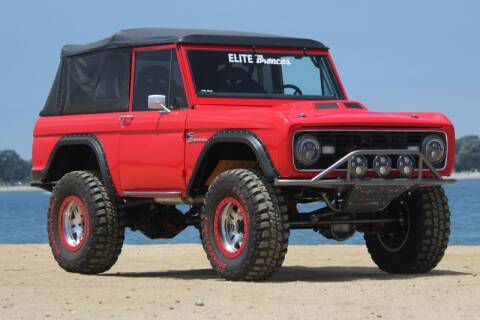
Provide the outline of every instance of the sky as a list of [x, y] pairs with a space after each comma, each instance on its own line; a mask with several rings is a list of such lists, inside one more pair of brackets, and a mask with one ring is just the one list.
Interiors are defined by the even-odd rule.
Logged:
[[140, 27], [206, 28], [261, 32], [317, 39], [329, 46], [349, 97], [363, 102], [373, 111], [423, 111], [444, 113], [452, 120], [456, 128], [457, 137], [469, 134], [480, 134], [480, 18], [480, 1], [452, 0], [395, 1], [373, 0], [304, 1], [242, 0], [189, 1], [185, 0], [161, 1], [136, 0], [132, 1], [26, 1], [3, 1], [0, 13], [0, 113], [0, 149], [15, 149], [23, 158], [30, 159], [33, 126], [48, 94], [59, 60], [61, 46], [68, 43], [86, 43], [106, 37], [121, 29]]

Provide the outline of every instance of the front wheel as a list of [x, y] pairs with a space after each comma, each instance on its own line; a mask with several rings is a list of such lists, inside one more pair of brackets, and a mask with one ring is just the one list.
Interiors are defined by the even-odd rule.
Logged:
[[428, 272], [440, 262], [448, 245], [450, 230], [450, 213], [447, 199], [441, 186], [420, 188], [404, 199], [394, 202], [387, 209], [391, 214], [402, 218], [402, 223], [389, 225], [375, 233], [369, 233], [365, 234], [366, 245], [373, 260], [382, 270], [391, 273], [407, 274]]
[[92, 172], [75, 171], [64, 175], [56, 185], [53, 191], [48, 212], [48, 232], [50, 245], [55, 259], [61, 267], [67, 271], [86, 274], [97, 274], [108, 270], [116, 261], [120, 253], [123, 244], [125, 223], [121, 212], [117, 211], [109, 197], [101, 181]]
[[223, 277], [228, 280], [262, 280], [267, 278], [282, 265], [287, 249], [289, 232], [286, 209], [283, 203], [283, 197], [277, 193], [261, 175], [253, 171], [242, 169], [236, 169], [225, 172], [218, 176], [210, 187], [205, 199], [201, 223], [201, 232], [202, 242], [208, 258], [213, 268]]

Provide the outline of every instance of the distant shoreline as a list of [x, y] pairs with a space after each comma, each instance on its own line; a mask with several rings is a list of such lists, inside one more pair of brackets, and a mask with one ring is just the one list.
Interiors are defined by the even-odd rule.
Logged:
[[[0, 186], [0, 192], [16, 192], [37, 191], [41, 191], [41, 189], [27, 185], [24, 185], [20, 186]], [[455, 172], [449, 177], [451, 178], [459, 180], [463, 180], [480, 179], [480, 171], [472, 172], [466, 171], [464, 172]]]
[[27, 185], [23, 185], [19, 186], [0, 186], [0, 192], [16, 192], [35, 191], [41, 191], [41, 189]]
[[454, 179], [462, 180], [471, 179], [480, 179], [480, 171], [471, 172], [469, 171], [464, 171], [460, 172], [454, 172], [450, 177]]

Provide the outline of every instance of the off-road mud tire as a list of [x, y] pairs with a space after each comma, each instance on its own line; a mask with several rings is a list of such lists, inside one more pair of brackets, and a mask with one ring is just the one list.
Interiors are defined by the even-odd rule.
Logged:
[[365, 234], [366, 245], [373, 261], [383, 270], [390, 273], [405, 274], [424, 273], [429, 271], [436, 267], [441, 260], [447, 247], [450, 233], [450, 212], [447, 198], [441, 187], [425, 187], [418, 189], [407, 198], [405, 200], [409, 210], [411, 222], [409, 234], [403, 246], [394, 252], [386, 249], [376, 234]]
[[[53, 190], [48, 211], [48, 232], [50, 245], [55, 259], [65, 271], [86, 274], [97, 274], [109, 270], [116, 262], [121, 252], [124, 238], [125, 223], [123, 213], [117, 210], [115, 205], [109, 197], [104, 185], [93, 172], [81, 171], [75, 171], [66, 174], [60, 179]], [[60, 215], [60, 207], [67, 197], [75, 197], [81, 201], [86, 209], [89, 226], [85, 234], [83, 244], [75, 250], [69, 249], [62, 240], [59, 223]]]
[[[287, 209], [280, 191], [275, 190], [261, 174], [253, 170], [239, 169], [233, 169], [220, 174], [211, 185], [206, 195], [201, 217], [201, 239], [208, 258], [212, 266], [223, 278], [230, 280], [257, 281], [267, 279], [280, 268], [284, 260], [288, 245], [289, 229]], [[246, 210], [248, 217], [248, 236], [244, 248], [238, 257], [232, 258], [223, 254], [215, 237], [214, 226], [215, 212], [222, 199], [232, 197], [239, 201]]]

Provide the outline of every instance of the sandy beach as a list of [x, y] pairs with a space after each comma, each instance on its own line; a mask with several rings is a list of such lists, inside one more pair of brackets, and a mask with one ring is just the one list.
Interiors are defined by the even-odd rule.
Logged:
[[112, 270], [105, 274], [97, 276], [86, 276], [66, 273], [55, 264], [47, 245], [0, 245], [0, 316], [2, 320], [15, 319], [272, 319], [475, 319], [480, 312], [480, 247], [450, 247], [444, 259], [434, 272], [423, 275], [408, 276], [386, 274], [378, 270], [370, 260], [364, 246], [291, 246], [283, 268], [270, 281], [259, 283], [227, 282], [219, 278], [211, 270], [200, 245], [184, 245], [126, 246], [118, 262]]

